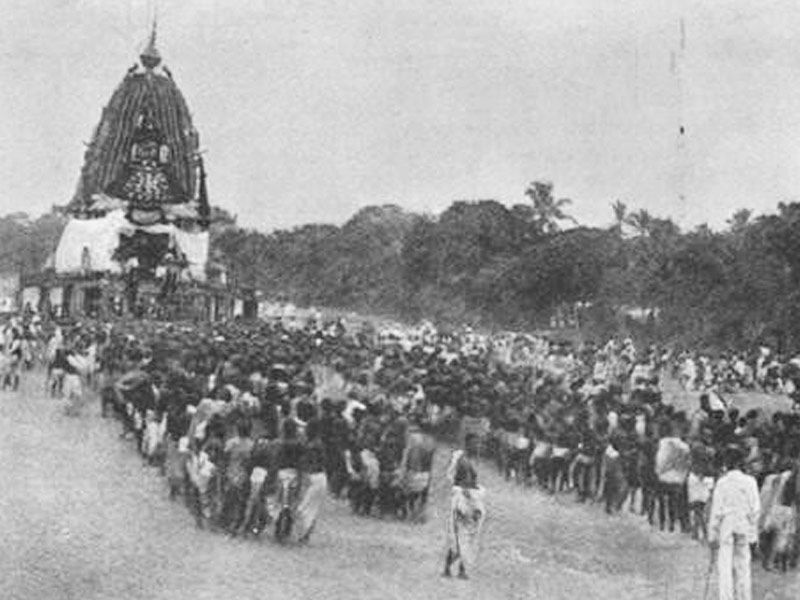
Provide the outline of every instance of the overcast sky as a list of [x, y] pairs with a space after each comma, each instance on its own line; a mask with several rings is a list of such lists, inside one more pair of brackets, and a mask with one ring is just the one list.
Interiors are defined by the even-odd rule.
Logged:
[[[718, 227], [736, 208], [747, 207], [763, 212], [800, 195], [800, 4], [792, 0], [750, 0], [658, 3], [651, 0], [451, 0], [159, 0], [158, 47], [187, 99], [204, 147], [211, 201], [237, 214], [244, 225], [267, 230], [314, 221], [341, 223], [362, 205], [394, 203], [416, 211], [439, 212], [455, 199], [493, 198], [509, 204], [522, 201], [526, 184], [535, 178], [553, 180], [557, 195], [573, 198], [573, 215], [586, 224], [610, 223], [610, 203], [617, 199], [691, 225], [706, 221]], [[37, 214], [72, 198], [87, 143], [105, 104], [146, 41], [153, 0], [0, 0], [0, 214], [21, 209]], [[683, 144], [678, 138], [681, 122], [687, 127]], [[685, 44], [681, 43], [680, 18], [684, 18]]]

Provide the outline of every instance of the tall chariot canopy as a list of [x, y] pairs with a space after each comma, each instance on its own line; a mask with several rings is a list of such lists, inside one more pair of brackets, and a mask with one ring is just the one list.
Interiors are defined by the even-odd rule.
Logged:
[[[167, 206], [188, 205], [178, 213], [182, 219], [197, 219], [201, 225], [207, 220], [209, 211], [205, 188], [202, 158], [199, 152], [199, 136], [193, 125], [189, 108], [170, 71], [163, 63], [156, 47], [156, 31], [154, 26], [150, 39], [138, 62], [130, 68], [105, 107], [85, 153], [84, 161], [76, 191], [68, 206], [68, 212], [75, 213], [104, 211], [124, 204], [130, 209], [150, 210]], [[168, 209], [167, 216], [177, 211]]]
[[93, 273], [121, 274], [138, 281], [153, 280], [178, 268], [183, 278], [204, 282], [209, 248], [209, 210], [203, 161], [199, 149], [199, 138], [186, 102], [156, 47], [155, 22], [150, 38], [137, 63], [130, 67], [105, 107], [86, 151], [77, 189], [66, 209], [70, 216], [55, 253], [54, 267], [57, 274], [87, 276]]

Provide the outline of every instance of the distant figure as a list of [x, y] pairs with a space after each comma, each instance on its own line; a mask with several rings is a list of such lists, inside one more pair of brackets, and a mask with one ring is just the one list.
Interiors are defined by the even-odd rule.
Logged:
[[407, 514], [412, 519], [419, 517], [424, 510], [427, 503], [431, 479], [431, 473], [435, 451], [435, 442], [431, 436], [422, 432], [417, 423], [412, 422], [409, 427], [405, 449], [400, 464], [401, 479], [405, 497]]
[[301, 458], [301, 470], [304, 481], [303, 490], [297, 509], [297, 528], [298, 540], [302, 543], [307, 543], [316, 524], [327, 493], [327, 479], [325, 471], [325, 449], [320, 437], [321, 433], [320, 422], [316, 419], [309, 420], [306, 432], [307, 439]]
[[19, 386], [23, 351], [23, 341], [21, 333], [16, 326], [12, 322], [12, 328], [5, 334], [6, 347], [5, 349], [6, 353], [2, 385], [4, 391], [7, 387], [11, 387], [12, 391], [17, 391]]
[[83, 399], [83, 387], [80, 374], [78, 367], [81, 364], [79, 356], [73, 346], [66, 348], [66, 361], [64, 365], [65, 374], [63, 384], [63, 394], [67, 401], [65, 411], [68, 416], [78, 416], [82, 407]]
[[478, 555], [480, 535], [486, 514], [483, 498], [485, 490], [478, 486], [476, 462], [478, 443], [477, 434], [467, 434], [465, 442], [465, 450], [454, 452], [447, 474], [452, 484], [451, 504], [446, 523], [448, 545], [443, 576], [450, 577], [452, 564], [459, 563], [458, 578], [467, 579], [466, 567], [474, 567]]

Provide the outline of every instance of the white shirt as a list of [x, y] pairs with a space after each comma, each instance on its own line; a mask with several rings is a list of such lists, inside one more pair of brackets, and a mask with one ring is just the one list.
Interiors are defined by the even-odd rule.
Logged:
[[757, 483], [754, 477], [744, 474], [737, 468], [724, 474], [718, 481], [713, 491], [710, 518], [709, 541], [727, 542], [734, 534], [745, 534], [749, 543], [755, 543], [757, 539], [757, 522], [760, 511], [760, 501]]

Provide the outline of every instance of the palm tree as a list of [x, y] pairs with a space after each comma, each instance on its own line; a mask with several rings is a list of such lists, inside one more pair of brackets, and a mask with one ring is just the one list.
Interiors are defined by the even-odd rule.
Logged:
[[626, 222], [627, 216], [627, 205], [620, 200], [616, 200], [611, 206], [614, 214], [614, 223], [613, 230], [619, 235], [621, 235], [623, 230], [623, 226]]
[[573, 202], [567, 198], [556, 199], [553, 195], [553, 182], [533, 181], [525, 191], [525, 195], [533, 202], [534, 222], [540, 232], [546, 234], [553, 234], [560, 230], [559, 221], [569, 221], [573, 223], [578, 222], [563, 210]]
[[653, 223], [653, 217], [646, 209], [641, 209], [627, 216], [626, 223], [629, 225], [635, 230], [638, 236], [648, 236], [650, 233], [651, 227]]

